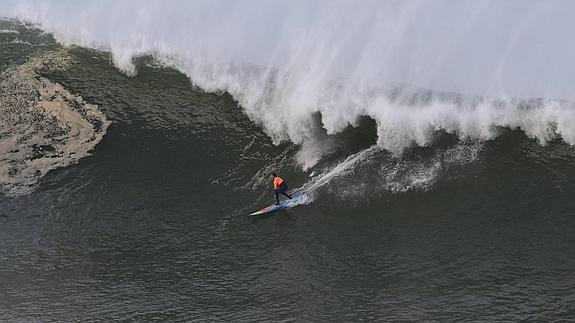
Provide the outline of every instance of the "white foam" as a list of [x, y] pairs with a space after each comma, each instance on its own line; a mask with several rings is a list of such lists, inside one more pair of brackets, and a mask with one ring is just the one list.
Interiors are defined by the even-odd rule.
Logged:
[[453, 167], [464, 166], [476, 160], [483, 146], [480, 142], [472, 141], [464, 141], [454, 146], [446, 149], [435, 149], [432, 154], [418, 156], [414, 158], [398, 158], [390, 156], [380, 147], [375, 145], [351, 155], [335, 165], [327, 168], [318, 174], [311, 177], [300, 189], [304, 198], [298, 200], [296, 204], [308, 204], [314, 200], [319, 191], [327, 188], [340, 197], [346, 199], [357, 199], [372, 198], [376, 195], [387, 193], [401, 193], [416, 190], [427, 190], [433, 187], [441, 175], [451, 171]]
[[31, 58], [24, 64], [10, 67], [0, 75], [0, 142], [0, 192], [8, 196], [17, 196], [31, 192], [40, 178], [52, 170], [61, 167], [65, 167], [88, 155], [98, 142], [103, 138], [110, 123], [97, 106], [86, 103], [81, 97], [73, 95], [59, 84], [52, 82], [38, 74], [38, 69], [58, 70], [65, 69], [69, 63], [69, 57], [63, 52], [47, 52]]
[[[570, 13], [575, 12], [575, 1], [463, 1], [342, 1], [300, 0], [290, 1], [258, 0], [234, 2], [216, 0], [194, 1], [116, 1], [106, 0], [90, 2], [68, 1], [4, 0], [0, 13], [38, 24], [65, 44], [76, 44], [112, 51], [114, 64], [130, 75], [136, 72], [132, 57], [150, 53], [163, 63], [175, 67], [189, 76], [195, 84], [209, 91], [226, 90], [240, 102], [249, 117], [262, 126], [275, 143], [290, 140], [303, 146], [298, 156], [303, 166], [309, 169], [323, 154], [322, 143], [317, 141], [312, 115], [321, 112], [324, 129], [329, 133], [335, 133], [356, 122], [359, 116], [368, 115], [375, 119], [378, 127], [378, 145], [397, 154], [412, 144], [428, 145], [435, 131], [442, 130], [467, 138], [487, 140], [496, 136], [498, 127], [520, 128], [543, 144], [553, 138], [560, 137], [570, 144], [575, 144], [575, 110], [572, 104], [557, 100], [547, 99], [528, 107], [521, 98], [533, 97], [575, 99], [575, 42], [570, 41], [575, 24]], [[408, 91], [401, 100], [389, 95], [389, 89], [399, 83], [406, 84], [412, 89], [423, 88], [461, 93], [468, 99], [460, 101], [437, 98], [414, 104], [409, 96], [417, 94], [418, 90]], [[471, 95], [484, 96], [478, 103]]]
[[9, 34], [18, 35], [20, 34], [17, 30], [9, 29], [0, 29], [0, 34]]

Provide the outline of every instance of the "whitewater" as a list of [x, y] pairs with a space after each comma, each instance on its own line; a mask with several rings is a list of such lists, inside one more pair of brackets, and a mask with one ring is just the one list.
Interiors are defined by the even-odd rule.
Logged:
[[[20, 1], [2, 0], [0, 16], [12, 17], [31, 23], [52, 34], [62, 43], [110, 51], [115, 66], [131, 76], [137, 73], [133, 58], [150, 55], [160, 63], [177, 69], [188, 76], [196, 86], [211, 92], [225, 91], [232, 94], [252, 121], [260, 125], [276, 144], [290, 140], [301, 147], [297, 159], [304, 168], [312, 167], [328, 152], [334, 149], [329, 141], [318, 139], [318, 131], [332, 135], [357, 124], [362, 115], [374, 119], [377, 127], [377, 145], [397, 155], [413, 145], [430, 146], [437, 131], [454, 134], [463, 140], [490, 140], [498, 135], [500, 128], [520, 129], [543, 144], [558, 137], [571, 145], [575, 144], [575, 110], [572, 102], [575, 98], [575, 42], [571, 41], [573, 22], [569, 13], [575, 9], [575, 3], [568, 1], [360, 1], [209, 1], [172, 1], [169, 6], [161, 1], [102, 1], [85, 3], [76, 1]], [[313, 122], [319, 114], [321, 123]]]

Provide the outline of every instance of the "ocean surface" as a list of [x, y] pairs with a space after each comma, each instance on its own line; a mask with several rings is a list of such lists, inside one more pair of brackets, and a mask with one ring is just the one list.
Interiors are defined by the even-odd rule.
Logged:
[[[327, 110], [315, 109], [307, 114], [288, 96], [304, 92], [282, 92], [282, 78], [271, 79], [271, 99], [249, 99], [256, 89], [230, 85], [231, 77], [217, 83], [218, 72], [194, 80], [195, 68], [186, 70], [155, 52], [138, 54], [132, 59], [133, 69], [122, 68], [115, 49], [60, 39], [52, 33], [16, 18], [0, 19], [0, 322], [135, 321], [571, 321], [575, 316], [575, 155], [569, 135], [575, 127], [575, 109], [568, 97], [520, 97], [502, 98], [436, 89], [407, 88], [403, 83], [366, 95], [372, 110], [334, 110], [340, 97], [326, 99]], [[247, 216], [253, 211], [273, 203], [270, 172], [277, 171], [293, 189], [301, 189], [306, 198], [296, 206], [269, 215]], [[257, 64], [248, 71], [230, 66], [239, 80], [258, 73]], [[385, 101], [385, 114], [369, 97]], [[346, 94], [355, 93], [343, 84], [332, 85]], [[267, 104], [281, 107], [262, 116]]]

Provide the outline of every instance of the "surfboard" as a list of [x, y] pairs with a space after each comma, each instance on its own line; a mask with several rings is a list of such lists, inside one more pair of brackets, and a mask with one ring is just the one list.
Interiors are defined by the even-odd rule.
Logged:
[[291, 205], [295, 203], [301, 198], [302, 194], [301, 192], [296, 192], [291, 194], [292, 198], [293, 199], [290, 199], [286, 198], [281, 200], [279, 204], [273, 204], [263, 208], [250, 214], [252, 216], [256, 215], [260, 215], [269, 213], [282, 209]]

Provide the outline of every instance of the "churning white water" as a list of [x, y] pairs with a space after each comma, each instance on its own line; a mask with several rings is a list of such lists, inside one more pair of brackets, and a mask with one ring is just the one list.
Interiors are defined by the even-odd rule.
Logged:
[[575, 108], [569, 101], [575, 99], [575, 43], [573, 36], [575, 1], [485, 1], [479, 0], [409, 1], [302, 1], [247, 0], [243, 1], [206, 0], [202, 1], [110, 1], [64, 1], [1, 0], [0, 15], [30, 22], [51, 33], [61, 42], [112, 51], [114, 65], [127, 73], [136, 73], [132, 58], [139, 55], [152, 55], [159, 61], [186, 73], [195, 84], [209, 91], [224, 90], [232, 94], [240, 103], [249, 117], [262, 126], [276, 143], [289, 140], [301, 145], [305, 151], [298, 155], [303, 163], [312, 164], [325, 149], [325, 144], [314, 139], [312, 115], [321, 114], [323, 128], [329, 133], [335, 133], [356, 122], [359, 116], [369, 116], [377, 121], [378, 145], [398, 154], [411, 144], [428, 145], [435, 131], [442, 130], [466, 138], [484, 140], [496, 136], [498, 127], [520, 128], [528, 135], [543, 143], [558, 136], [575, 145]]

